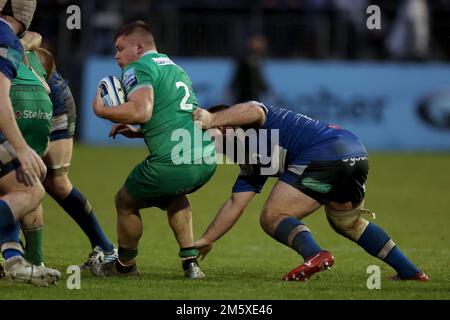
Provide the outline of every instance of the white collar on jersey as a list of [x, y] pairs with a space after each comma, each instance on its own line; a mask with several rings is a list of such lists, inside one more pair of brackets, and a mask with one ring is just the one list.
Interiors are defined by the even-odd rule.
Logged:
[[145, 55], [158, 53], [157, 50], [152, 49], [154, 50], [149, 50], [145, 52], [142, 56], [146, 56]]

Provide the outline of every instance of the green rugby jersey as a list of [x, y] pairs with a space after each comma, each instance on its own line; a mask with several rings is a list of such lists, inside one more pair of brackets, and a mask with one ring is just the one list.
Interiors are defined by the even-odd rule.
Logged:
[[[21, 61], [17, 76], [13, 81], [10, 92], [10, 96], [18, 126], [27, 143], [36, 153], [42, 157], [47, 149], [51, 130], [51, 123], [53, 107], [49, 96], [41, 82], [33, 72]], [[27, 54], [30, 65], [36, 72], [45, 82], [46, 72], [39, 59], [34, 52], [28, 52]]]
[[192, 88], [192, 83], [186, 72], [172, 61], [167, 55], [152, 50], [147, 52], [136, 61], [126, 66], [122, 73], [122, 81], [127, 97], [139, 88], [152, 87], [154, 92], [154, 103], [152, 116], [149, 121], [141, 126], [145, 142], [150, 152], [150, 160], [154, 161], [177, 164], [186, 163], [201, 163], [202, 158], [205, 159], [210, 156], [215, 157], [215, 147], [210, 138], [209, 134], [195, 125], [192, 119], [192, 113], [198, 106], [197, 98]]
[[[43, 86], [41, 82], [31, 70], [21, 60], [17, 73], [17, 77], [13, 80], [12, 85], [39, 85]], [[41, 78], [45, 81], [46, 76], [46, 72], [39, 59], [34, 52], [28, 52], [26, 53], [30, 65]]]

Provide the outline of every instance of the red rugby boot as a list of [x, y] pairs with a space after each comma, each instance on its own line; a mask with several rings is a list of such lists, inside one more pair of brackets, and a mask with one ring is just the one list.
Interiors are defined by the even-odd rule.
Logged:
[[288, 281], [292, 281], [296, 280], [301, 281], [305, 281], [309, 279], [312, 275], [323, 270], [328, 269], [334, 264], [335, 259], [333, 255], [327, 251], [321, 251], [316, 255], [310, 258], [301, 265], [295, 268], [286, 274], [283, 278], [283, 280]]
[[420, 271], [410, 278], [402, 278], [398, 275], [393, 276], [388, 279], [392, 280], [413, 280], [422, 282], [426, 282], [429, 281], [429, 276], [422, 271]]

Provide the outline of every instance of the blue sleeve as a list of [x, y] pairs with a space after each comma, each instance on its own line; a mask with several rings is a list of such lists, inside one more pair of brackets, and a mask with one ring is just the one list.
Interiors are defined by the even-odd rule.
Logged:
[[15, 78], [17, 74], [17, 70], [21, 61], [23, 57], [23, 48], [18, 38], [12, 31], [8, 25], [4, 22], [0, 21], [0, 72], [2, 73], [11, 80]]
[[67, 104], [73, 103], [73, 97], [67, 82], [55, 69], [50, 79], [48, 80], [48, 84], [51, 90], [50, 94], [50, 98], [52, 102], [53, 106], [53, 115], [58, 115], [65, 112], [67, 109]]
[[69, 88], [68, 87], [67, 81], [59, 74], [57, 70], [55, 70], [52, 75], [50, 79], [48, 80], [48, 84], [51, 90], [50, 96], [53, 103], [57, 100], [63, 100], [64, 97], [68, 95]]
[[253, 192], [260, 193], [264, 185], [268, 178], [268, 176], [254, 175], [248, 176], [244, 176], [240, 175], [237, 179], [232, 189], [233, 194], [234, 193], [243, 192], [249, 192], [249, 191]]
[[261, 127], [263, 129], [283, 128], [286, 124], [282, 122], [281, 123], [279, 119], [280, 114], [279, 110], [277, 110], [272, 106], [265, 106], [264, 110], [266, 114], [266, 118], [265, 121]]

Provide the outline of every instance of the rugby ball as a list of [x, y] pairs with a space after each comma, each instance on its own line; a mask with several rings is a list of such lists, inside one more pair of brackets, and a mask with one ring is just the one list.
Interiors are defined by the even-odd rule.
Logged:
[[98, 86], [101, 91], [101, 96], [105, 105], [108, 107], [115, 106], [125, 103], [125, 92], [123, 88], [122, 84], [120, 80], [114, 76], [107, 76], [102, 78]]

